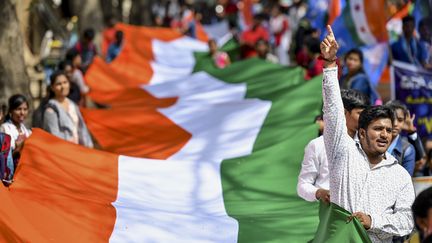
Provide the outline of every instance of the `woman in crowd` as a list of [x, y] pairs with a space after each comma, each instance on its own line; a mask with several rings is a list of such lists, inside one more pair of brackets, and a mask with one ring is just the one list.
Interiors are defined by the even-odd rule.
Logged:
[[225, 52], [219, 50], [216, 42], [214, 39], [210, 39], [208, 43], [209, 48], [209, 52], [211, 56], [216, 67], [220, 68], [224, 68], [229, 65], [230, 65], [231, 62], [228, 54]]
[[23, 95], [17, 94], [10, 97], [8, 103], [8, 113], [6, 114], [5, 121], [0, 127], [0, 131], [10, 136], [10, 147], [12, 151], [13, 165], [8, 165], [6, 171], [7, 176], [8, 180], [11, 180], [20, 158], [20, 153], [23, 147], [24, 142], [31, 134], [31, 130], [27, 129], [24, 123], [27, 117], [29, 109], [29, 104], [27, 98]]
[[80, 112], [78, 106], [67, 97], [69, 94], [70, 88], [70, 84], [64, 72], [58, 71], [51, 76], [51, 82], [49, 92], [49, 100], [45, 107], [43, 115], [43, 128], [47, 131], [56, 136], [76, 144], [83, 145], [87, 147], [93, 147], [93, 143], [91, 137]]
[[[80, 55], [80, 53], [73, 49], [68, 52], [66, 56], [66, 60], [63, 68], [65, 72], [67, 72], [68, 75], [70, 79], [70, 82], [77, 86], [78, 86], [80, 94], [81, 99], [79, 103], [78, 104], [86, 103], [85, 102], [85, 95], [89, 92], [89, 88], [86, 84], [84, 78], [82, 70], [81, 72], [82, 59]], [[71, 66], [69, 65], [65, 65], [67, 64], [71, 64]], [[60, 69], [63, 67], [59, 67]]]
[[363, 56], [362, 52], [358, 49], [349, 50], [345, 56], [345, 69], [343, 74], [340, 80], [341, 87], [344, 89], [354, 89], [359, 91], [369, 96], [372, 104], [376, 104], [379, 99], [377, 92], [371, 84], [368, 77], [363, 68]]

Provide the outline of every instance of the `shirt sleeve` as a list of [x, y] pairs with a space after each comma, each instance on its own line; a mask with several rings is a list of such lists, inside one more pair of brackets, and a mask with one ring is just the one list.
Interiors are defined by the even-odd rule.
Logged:
[[[323, 95], [324, 103], [323, 107], [324, 115], [323, 113], [324, 121], [324, 139], [327, 157], [330, 169], [337, 169], [342, 167], [349, 161], [341, 159], [336, 160], [337, 153], [343, 153], [348, 151], [346, 148], [350, 138], [347, 132], [346, 122], [345, 118], [343, 102], [341, 97], [338, 79], [338, 67], [326, 68], [323, 73], [324, 80], [323, 81]], [[333, 164], [337, 161], [338, 164]]]
[[319, 174], [319, 163], [317, 155], [316, 146], [311, 141], [305, 149], [305, 153], [301, 169], [298, 180], [297, 188], [297, 192], [299, 196], [307, 201], [317, 201], [316, 196], [316, 192], [319, 188], [314, 185]]
[[409, 235], [412, 231], [414, 227], [414, 222], [411, 209], [411, 206], [415, 198], [414, 188], [411, 182], [411, 178], [406, 174], [405, 180], [407, 181], [404, 186], [398, 194], [394, 208], [393, 212], [380, 215], [370, 215], [372, 220], [371, 225], [370, 231], [376, 234], [379, 238], [384, 239], [389, 238], [393, 236], [402, 236]]

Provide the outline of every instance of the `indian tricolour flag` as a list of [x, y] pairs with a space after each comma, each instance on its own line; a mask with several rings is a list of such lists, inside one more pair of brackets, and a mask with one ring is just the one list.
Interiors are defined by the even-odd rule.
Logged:
[[10, 242], [281, 242], [305, 242], [313, 238], [318, 222], [317, 205], [305, 202], [297, 196], [295, 188], [305, 145], [318, 134], [314, 119], [321, 109], [321, 76], [305, 82], [301, 68], [289, 68], [254, 59], [236, 62], [224, 69], [215, 69], [207, 52], [207, 44], [181, 35], [171, 30], [119, 25], [125, 33], [124, 49], [117, 59], [109, 65], [97, 58], [85, 77], [92, 91], [89, 95], [97, 102], [108, 105], [107, 109], [83, 109], [83, 114], [90, 130], [103, 151], [88, 149], [62, 141], [40, 130], [35, 130], [26, 143], [14, 183], [9, 189], [0, 188], [1, 208], [2, 212], [0, 238]]

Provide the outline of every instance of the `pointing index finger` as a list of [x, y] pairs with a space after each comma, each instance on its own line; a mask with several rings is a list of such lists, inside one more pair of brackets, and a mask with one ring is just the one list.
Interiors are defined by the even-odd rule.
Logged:
[[334, 34], [330, 25], [327, 25], [327, 30], [330, 36], [334, 38]]

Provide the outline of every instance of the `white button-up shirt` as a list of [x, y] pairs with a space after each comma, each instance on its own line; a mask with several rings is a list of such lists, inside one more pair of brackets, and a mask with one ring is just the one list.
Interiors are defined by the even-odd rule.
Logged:
[[415, 198], [414, 189], [410, 175], [403, 167], [399, 165], [395, 158], [388, 153], [385, 154], [385, 158], [379, 163], [371, 168], [369, 161], [359, 142], [352, 139], [347, 132], [344, 110], [337, 76], [338, 68], [326, 68], [324, 72], [323, 88], [324, 108], [324, 139], [330, 174], [330, 201], [351, 212], [362, 212], [371, 216], [372, 222], [368, 234], [373, 242], [392, 242], [392, 236], [402, 236], [410, 234], [414, 225], [411, 206]]
[[[0, 125], [0, 132], [3, 132], [11, 136], [11, 149], [13, 150], [15, 149], [16, 141], [18, 138], [20, 134], [17, 128], [12, 122], [11, 119]], [[31, 134], [31, 130], [27, 129], [23, 123], [21, 123], [20, 126], [21, 131], [24, 136], [25, 134], [25, 137], [29, 137]]]
[[298, 178], [297, 191], [298, 195], [304, 199], [308, 201], [316, 201], [316, 191], [319, 189], [324, 189], [329, 190], [329, 175], [327, 158], [326, 156], [323, 136], [314, 139], [309, 142], [305, 149], [305, 153], [300, 173]]

